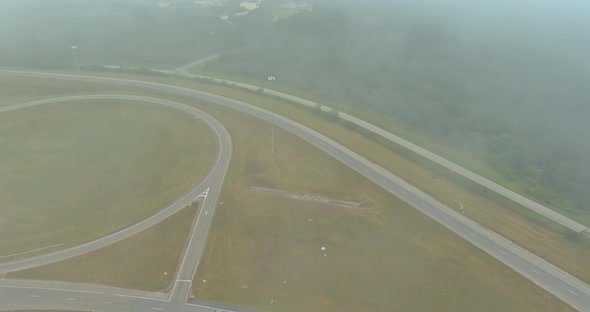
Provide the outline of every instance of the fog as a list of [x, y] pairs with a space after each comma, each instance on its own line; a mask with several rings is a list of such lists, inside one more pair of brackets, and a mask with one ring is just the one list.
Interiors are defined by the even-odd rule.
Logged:
[[[590, 17], [590, 3], [585, 1], [515, 0], [383, 0], [363, 1], [321, 0], [299, 1], [263, 0], [259, 8], [244, 13], [239, 1], [211, 1], [212, 5], [196, 5], [194, 1], [153, 1], [5, 0], [0, 3], [0, 66], [33, 69], [73, 69], [75, 61], [70, 46], [78, 45], [82, 68], [89, 69], [102, 65], [169, 69], [213, 53], [223, 52], [222, 58], [207, 64], [205, 71], [262, 80], [270, 74], [277, 76], [280, 84], [324, 97], [337, 105], [336, 109], [362, 113], [371, 112], [389, 117], [390, 122], [380, 125], [393, 131], [405, 127], [480, 161], [497, 172], [500, 180], [544, 203], [590, 214], [590, 170], [585, 162], [590, 156], [590, 124]], [[304, 10], [284, 13], [290, 2], [305, 6]], [[394, 121], [404, 125], [397, 128]]]

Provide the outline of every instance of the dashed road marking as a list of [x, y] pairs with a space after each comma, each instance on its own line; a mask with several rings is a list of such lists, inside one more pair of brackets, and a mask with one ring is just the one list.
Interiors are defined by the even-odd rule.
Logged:
[[577, 293], [573, 291], [568, 289], [568, 293], [569, 292], [575, 295], [575, 296], [579, 296], [579, 294], [577, 294]]
[[407, 195], [408, 194], [404, 191], [402, 190], [400, 191], [403, 195]]
[[534, 269], [532, 269], [530, 270], [539, 275], [541, 275], [541, 272], [538, 271]]
[[479, 237], [475, 234], [470, 232], [469, 234], [475, 238], [477, 238]]
[[29, 295], [29, 297], [35, 298], [39, 298], [41, 296], [35, 295]]
[[66, 300], [75, 301], [77, 300], [74, 298], [65, 298]]
[[157, 310], [164, 310], [162, 308], [152, 307], [152, 309]]
[[505, 255], [508, 255], [505, 251], [501, 250], [499, 250], [499, 252]]
[[103, 301], [100, 303], [107, 304], [112, 304], [112, 302], [104, 301]]
[[208, 211], [205, 211], [205, 215], [208, 215]]
[[448, 222], [452, 221], [447, 217], [443, 217], [444, 220]]

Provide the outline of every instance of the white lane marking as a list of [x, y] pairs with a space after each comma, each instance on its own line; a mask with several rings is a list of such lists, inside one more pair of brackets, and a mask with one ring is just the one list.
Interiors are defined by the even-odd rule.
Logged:
[[504, 252], [506, 251], [500, 250], [499, 251], [499, 252], [505, 255], [508, 255], [508, 253]]
[[205, 215], [208, 215], [208, 211], [205, 211]]
[[101, 303], [106, 304], [112, 304], [112, 302], [105, 301], [101, 301]]
[[152, 309], [157, 310], [164, 310], [162, 308], [152, 307]]
[[575, 296], [579, 296], [579, 294], [577, 294], [577, 293], [573, 291], [568, 289], [568, 293], [569, 292], [575, 295]]
[[75, 301], [77, 300], [74, 298], [65, 298], [66, 300]]
[[424, 208], [426, 208], [426, 205], [424, 203], [420, 203], [420, 205]]
[[407, 195], [407, 194], [404, 190], [400, 190], [400, 191], [403, 195]]
[[35, 295], [29, 295], [29, 297], [38, 298], [41, 296]]
[[444, 220], [448, 222], [452, 221], [447, 217], [443, 217]]
[[475, 238], [477, 238], [479, 237], [475, 234], [470, 232], [469, 234]]
[[536, 270], [531, 268], [531, 272], [532, 271], [537, 274], [540, 275], [541, 275], [541, 272], [540, 272]]
[[175, 282], [187, 282], [192, 283], [192, 280], [178, 280]]

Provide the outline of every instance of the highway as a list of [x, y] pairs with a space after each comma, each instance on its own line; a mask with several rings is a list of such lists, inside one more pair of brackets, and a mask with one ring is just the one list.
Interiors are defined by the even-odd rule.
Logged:
[[[317, 132], [282, 116], [275, 114], [274, 118], [276, 126], [284, 129], [302, 138], [345, 164], [392, 194], [399, 197], [417, 209], [489, 254], [580, 311], [590, 311], [590, 287], [578, 279], [514, 244], [508, 240], [455, 212], [381, 167]], [[0, 71], [0, 73], [31, 77], [77, 80], [132, 86], [188, 96], [241, 111], [266, 121], [270, 121], [271, 115], [269, 111], [243, 102], [195, 90], [162, 84], [124, 79], [40, 73], [32, 73], [8, 71]], [[178, 291], [178, 300], [171, 297], [176, 304], [183, 298], [185, 291]], [[194, 233], [190, 237], [201, 237]], [[177, 287], [183, 288], [179, 282]], [[0, 297], [1, 303], [4, 297]]]
[[[590, 236], [590, 228], [571, 219], [530, 199], [525, 197], [506, 188], [469, 170], [458, 165], [436, 154], [361, 119], [339, 111], [339, 118], [340, 118], [376, 134], [409, 150], [482, 186], [507, 198], [557, 223], [574, 231], [586, 234]], [[188, 73], [187, 68], [183, 67], [182, 71], [159, 71], [164, 73], [178, 74], [185, 77], [209, 79], [214, 82], [219, 83], [231, 84], [240, 88], [252, 91], [256, 91], [263, 87], [234, 81], [192, 74]], [[312, 108], [319, 107], [324, 111], [331, 111], [331, 108], [319, 104], [319, 103], [308, 100], [284, 93], [264, 88], [265, 93], [282, 99]], [[210, 59], [206, 58], [196, 60], [193, 65], [212, 60], [220, 55], [216, 54], [210, 56]]]

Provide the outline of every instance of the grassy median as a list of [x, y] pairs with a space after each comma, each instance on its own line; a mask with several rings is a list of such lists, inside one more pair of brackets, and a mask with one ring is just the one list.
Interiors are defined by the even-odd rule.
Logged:
[[[0, 242], [0, 262], [35, 254], [23, 252], [58, 244], [55, 248], [39, 251], [44, 252], [77, 244], [109, 233], [138, 221], [163, 208], [202, 179], [211, 165], [217, 147], [209, 129], [202, 123], [185, 113], [151, 104], [120, 101], [90, 100], [87, 105], [81, 102], [59, 103], [7, 112], [0, 114]], [[24, 90], [35, 89], [35, 85], [18, 86]]]

